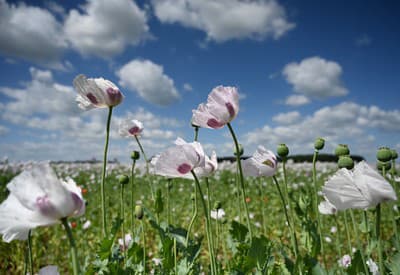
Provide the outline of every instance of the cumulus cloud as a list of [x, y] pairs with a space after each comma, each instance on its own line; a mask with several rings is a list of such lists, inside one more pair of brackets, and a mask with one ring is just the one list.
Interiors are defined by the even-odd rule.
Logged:
[[4, 135], [9, 132], [9, 129], [6, 127], [2, 125], [0, 125], [0, 136], [3, 135]]
[[299, 106], [304, 105], [310, 103], [310, 101], [306, 96], [302, 95], [291, 95], [287, 97], [285, 101], [285, 104], [291, 106]]
[[126, 0], [107, 1], [105, 0], [89, 0], [86, 5], [82, 6], [82, 12], [75, 9], [70, 11], [66, 19], [64, 27], [65, 33], [67, 38], [74, 48], [84, 55], [93, 55], [105, 58], [113, 56], [122, 52], [127, 45], [136, 45], [145, 39], [149, 37], [149, 27], [147, 24], [147, 17], [145, 12], [138, 7], [134, 1]]
[[348, 90], [344, 87], [340, 78], [342, 74], [342, 67], [337, 63], [333, 61], [329, 61], [319, 57], [311, 57], [302, 60], [300, 63], [293, 62], [286, 65], [283, 70], [283, 74], [288, 82], [293, 85], [294, 91], [309, 97], [320, 98], [343, 96], [347, 94]]
[[68, 46], [62, 30], [62, 25], [48, 10], [37, 7], [29, 6], [23, 3], [15, 4], [9, 4], [4, 0], [0, 0], [0, 52], [7, 56], [15, 57], [49, 66], [49, 67], [61, 69], [64, 67], [59, 61], [63, 52]]
[[120, 79], [119, 84], [122, 86], [135, 91], [141, 98], [150, 103], [162, 106], [166, 106], [171, 104], [180, 98], [179, 94], [174, 84], [174, 80], [164, 73], [164, 68], [160, 65], [156, 64], [149, 60], [145, 60], [135, 59], [121, 67], [117, 72], [117, 74]]
[[277, 39], [296, 26], [295, 24], [288, 22], [285, 10], [276, 0], [256, 1], [226, 0], [213, 1], [215, 0], [205, 0], [201, 1], [195, 0], [182, 0], [178, 1], [172, 0], [153, 0], [152, 4], [156, 15], [159, 20], [164, 23], [179, 23], [186, 27], [194, 28], [203, 31], [207, 34], [207, 39], [222, 42], [233, 39], [242, 39], [246, 38], [259, 39], [263, 39], [267, 37], [271, 37]]
[[300, 113], [296, 111], [291, 111], [293, 112], [284, 113], [280, 113], [273, 117], [272, 120], [278, 123], [283, 124], [292, 124], [298, 121], [299, 121], [300, 117], [301, 117]]
[[[374, 154], [375, 149], [380, 145], [374, 143], [374, 136], [371, 131], [377, 130], [381, 133], [385, 133], [389, 135], [400, 132], [400, 110], [383, 110], [376, 106], [365, 106], [350, 102], [344, 102], [337, 105], [324, 107], [305, 117], [300, 117], [294, 112], [284, 114], [280, 114], [274, 117], [274, 121], [280, 123], [280, 125], [273, 127], [267, 124], [262, 127], [248, 133], [244, 137], [244, 144], [251, 145], [256, 145], [261, 144], [274, 149], [278, 143], [287, 143], [293, 151], [299, 153], [310, 152], [313, 147], [313, 142], [315, 138], [320, 136], [325, 138], [327, 146], [326, 150], [331, 153], [333, 149], [338, 143], [348, 143], [351, 147], [355, 149], [354, 153], [362, 154], [365, 152]], [[294, 117], [296, 121], [290, 121], [290, 117]]]
[[193, 87], [188, 83], [184, 83], [183, 88], [184, 90], [189, 92], [192, 91], [193, 91]]

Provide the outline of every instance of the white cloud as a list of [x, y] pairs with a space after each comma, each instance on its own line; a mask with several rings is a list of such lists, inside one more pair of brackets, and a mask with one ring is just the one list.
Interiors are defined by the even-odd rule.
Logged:
[[356, 45], [357, 46], [361, 47], [368, 46], [372, 43], [372, 38], [366, 34], [364, 34], [362, 35], [358, 37], [357, 37], [355, 41]]
[[10, 130], [6, 127], [2, 125], [0, 125], [0, 136], [7, 134], [9, 131]]
[[193, 87], [188, 83], [184, 83], [183, 88], [185, 91], [190, 91], [188, 92], [193, 91]]
[[117, 0], [113, 1], [101, 0], [89, 0], [86, 5], [82, 6], [82, 13], [74, 9], [70, 11], [65, 22], [64, 28], [67, 38], [74, 48], [84, 55], [93, 55], [105, 58], [113, 56], [122, 52], [127, 45], [137, 45], [149, 36], [149, 27], [147, 24], [147, 17], [144, 11], [139, 8], [134, 1], [126, 0]]
[[286, 65], [283, 70], [283, 74], [288, 82], [293, 85], [295, 91], [309, 97], [322, 98], [347, 95], [348, 91], [343, 85], [340, 78], [342, 73], [342, 69], [340, 65], [333, 61], [329, 61], [319, 57], [311, 57], [302, 60], [300, 63], [293, 62]]
[[291, 111], [293, 112], [283, 113], [279, 113], [279, 114], [274, 116], [272, 119], [274, 121], [281, 124], [292, 124], [298, 121], [301, 117], [300, 113], [296, 111]]
[[274, 117], [274, 121], [282, 123], [274, 128], [267, 124], [245, 135], [243, 141], [248, 146], [261, 144], [273, 149], [280, 143], [286, 143], [294, 153], [299, 153], [312, 152], [313, 144], [315, 138], [320, 136], [326, 139], [326, 148], [323, 150], [330, 153], [337, 144], [341, 143], [345, 143], [349, 144], [355, 154], [360, 154], [373, 155], [379, 144], [375, 144], [376, 141], [370, 131], [379, 131], [380, 135], [386, 133], [389, 137], [394, 132], [400, 132], [400, 110], [385, 111], [375, 106], [364, 106], [350, 102], [344, 102], [334, 106], [324, 107], [316, 111], [311, 116], [299, 117], [295, 114], [291, 115], [286, 114], [287, 117], [293, 116], [297, 118], [297, 122], [286, 125], [285, 114], [281, 114]]
[[169, 105], [179, 99], [180, 97], [172, 79], [164, 73], [164, 68], [160, 65], [154, 63], [149, 60], [145, 60], [135, 59], [121, 67], [117, 74], [120, 79], [119, 84], [124, 87], [136, 91], [141, 98], [150, 103], [163, 106]]
[[310, 101], [306, 96], [302, 95], [291, 95], [287, 97], [285, 101], [285, 104], [291, 106], [299, 106], [304, 105], [310, 103]]
[[257, 1], [225, 0], [213, 1], [215, 0], [182, 0], [178, 1], [174, 0], [153, 0], [152, 3], [156, 15], [159, 20], [164, 23], [179, 23], [186, 27], [190, 27], [204, 31], [207, 35], [207, 39], [222, 42], [233, 39], [242, 39], [246, 38], [261, 39], [268, 37], [279, 38], [291, 29], [296, 25], [287, 21], [285, 9], [275, 0]]
[[63, 65], [59, 61], [63, 52], [68, 46], [63, 34], [62, 25], [49, 11], [38, 7], [29, 6], [23, 3], [15, 4], [9, 4], [4, 0], [0, 0], [0, 52], [7, 56], [17, 57], [54, 68], [63, 69]]

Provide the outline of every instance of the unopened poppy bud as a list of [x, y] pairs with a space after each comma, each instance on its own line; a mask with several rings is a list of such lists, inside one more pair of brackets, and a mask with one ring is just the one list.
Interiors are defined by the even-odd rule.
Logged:
[[286, 158], [287, 157], [289, 153], [289, 149], [286, 144], [279, 144], [277, 148], [277, 152], [278, 156], [282, 158]]
[[354, 162], [352, 158], [348, 155], [343, 155], [339, 157], [338, 163], [338, 167], [341, 168], [345, 168], [350, 170], [351, 169], [354, 167]]
[[394, 160], [398, 158], [398, 154], [396, 150], [394, 149], [391, 150], [392, 160]]
[[376, 156], [379, 161], [383, 162], [387, 162], [391, 160], [392, 158], [392, 154], [391, 150], [387, 147], [380, 147], [377, 152]]
[[[242, 145], [240, 144], [238, 145], [239, 149], [239, 156], [242, 156], [244, 154], [244, 150]], [[237, 155], [237, 151], [235, 146], [234, 148], [234, 152], [233, 152], [236, 157]]]
[[119, 183], [123, 185], [125, 185], [129, 183], [129, 176], [122, 174], [124, 175], [120, 175], [118, 178]]
[[138, 160], [140, 157], [140, 153], [137, 151], [132, 151], [131, 155], [131, 159], [134, 160]]
[[317, 150], [322, 150], [324, 148], [325, 140], [323, 138], [319, 137], [315, 140], [314, 147]]
[[137, 219], [142, 220], [142, 219], [144, 215], [143, 209], [141, 205], [136, 205], [135, 208], [135, 215]]
[[350, 153], [350, 151], [347, 145], [345, 144], [340, 144], [335, 148], [335, 152], [334, 152], [336, 156], [341, 157], [339, 156], [349, 155]]
[[386, 171], [390, 170], [391, 166], [391, 162], [387, 162], [377, 161], [377, 169], [381, 171], [382, 171], [384, 166], [385, 170]]
[[214, 209], [218, 209], [217, 210], [222, 208], [222, 203], [220, 201], [216, 201], [214, 204]]

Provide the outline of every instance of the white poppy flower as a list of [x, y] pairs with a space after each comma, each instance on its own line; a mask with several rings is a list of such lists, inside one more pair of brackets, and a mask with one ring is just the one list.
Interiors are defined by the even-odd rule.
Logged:
[[120, 136], [125, 137], [132, 137], [141, 135], [142, 132], [144, 128], [143, 125], [143, 123], [137, 120], [133, 119], [128, 119], [121, 121], [121, 122], [119, 126], [119, 132]]
[[336, 214], [337, 210], [335, 206], [326, 199], [323, 202], [322, 200], [318, 206], [318, 209], [321, 214], [327, 215], [331, 215]]
[[223, 219], [225, 216], [225, 211], [222, 209], [218, 209], [214, 210], [211, 210], [210, 212], [210, 216], [212, 219], [219, 220]]
[[27, 240], [29, 230], [41, 226], [46, 226], [56, 223], [62, 218], [82, 215], [85, 210], [85, 203], [82, 197], [81, 190], [72, 179], [68, 179], [66, 183], [58, 178], [49, 164], [40, 163], [42, 164], [35, 164], [11, 180], [7, 187], [10, 192], [9, 196], [0, 206], [0, 234], [2, 234], [4, 242], [9, 242], [15, 239], [22, 240]]
[[350, 255], [347, 254], [343, 256], [338, 262], [341, 267], [348, 268], [351, 264], [351, 259]]
[[168, 149], [159, 155], [158, 155], [152, 159], [151, 164], [153, 165], [155, 174], [172, 178], [188, 178], [193, 179], [191, 172], [194, 169], [198, 167], [205, 167], [205, 157], [203, 149], [200, 143], [196, 142], [191, 143], [187, 143], [175, 146]]
[[244, 175], [257, 177], [264, 176], [272, 176], [276, 173], [277, 165], [277, 160], [275, 155], [271, 150], [266, 150], [263, 146], [259, 146], [253, 156], [245, 160], [242, 160], [242, 166]]
[[366, 263], [372, 275], [380, 275], [379, 269], [377, 264], [376, 264], [371, 258], [367, 260]]
[[239, 110], [239, 97], [236, 87], [231, 87], [219, 86], [214, 88], [208, 96], [207, 103], [201, 103], [196, 110], [193, 110], [192, 123], [194, 125], [205, 128], [217, 129], [221, 128], [226, 124], [232, 121], [236, 116]]
[[87, 110], [95, 108], [103, 108], [112, 107], [117, 105], [121, 103], [124, 97], [116, 85], [110, 81], [102, 78], [88, 78], [84, 75], [80, 74], [74, 79], [73, 84], [78, 94], [76, 98], [79, 107], [84, 110]]
[[371, 168], [366, 162], [362, 161], [356, 165], [353, 172], [343, 168], [337, 171], [325, 184], [322, 188], [324, 196], [334, 205], [337, 210], [344, 210], [349, 208], [356, 209], [366, 209], [370, 207], [373, 207], [382, 202], [390, 200], [397, 200], [397, 197], [392, 186], [376, 171]]

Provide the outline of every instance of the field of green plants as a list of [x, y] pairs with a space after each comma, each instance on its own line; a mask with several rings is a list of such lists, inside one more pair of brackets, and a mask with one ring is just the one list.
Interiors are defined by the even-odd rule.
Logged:
[[[378, 262], [375, 235], [375, 211], [350, 210], [338, 212], [334, 215], [320, 215], [321, 239], [317, 229], [317, 219], [312, 206], [313, 185], [311, 164], [287, 164], [287, 177], [289, 202], [298, 244], [297, 262], [294, 254], [290, 234], [278, 191], [271, 178], [246, 178], [246, 199], [253, 231], [253, 240], [249, 237], [240, 196], [240, 189], [235, 179], [235, 164], [223, 163], [217, 173], [208, 179], [209, 193], [204, 195], [213, 209], [220, 208], [225, 214], [221, 219], [211, 219], [218, 273], [241, 274], [362, 274], [364, 270], [361, 254]], [[71, 176], [82, 189], [87, 204], [85, 216], [69, 219], [76, 242], [81, 272], [89, 274], [134, 274], [138, 273], [173, 274], [210, 274], [210, 264], [204, 226], [203, 209], [198, 205], [198, 215], [194, 222], [188, 243], [185, 238], [194, 209], [193, 191], [195, 187], [193, 180], [183, 179], [168, 180], [158, 176], [146, 175], [143, 165], [134, 172], [135, 178], [124, 187], [124, 215], [120, 216], [121, 186], [117, 177], [122, 174], [131, 175], [131, 167], [120, 165], [109, 165], [106, 186], [107, 220], [112, 221], [113, 229], [110, 238], [101, 240], [101, 219], [99, 183], [101, 175], [101, 164], [61, 164], [54, 166], [59, 176]], [[50, 227], [40, 227], [32, 231], [33, 268], [37, 272], [42, 266], [57, 265], [61, 274], [68, 274], [71, 270], [68, 241], [61, 224]], [[385, 263], [388, 272], [399, 274], [399, 255], [393, 221], [398, 222], [397, 203], [382, 204], [382, 239]], [[27, 241], [13, 241], [9, 243], [0, 242], [0, 269], [7, 274], [22, 274], [26, 268]], [[338, 169], [336, 163], [317, 163], [317, 189]], [[20, 171], [21, 167], [3, 164], [1, 174], [2, 201], [6, 198], [6, 183]], [[144, 208], [144, 217], [140, 220], [134, 216], [136, 204]], [[125, 248], [121, 244], [123, 222], [124, 233], [130, 235]], [[344, 255], [351, 256], [351, 263], [348, 267], [340, 262]], [[281, 163], [276, 178], [283, 185], [283, 173]], [[206, 191], [206, 182], [202, 179], [201, 188]]]

